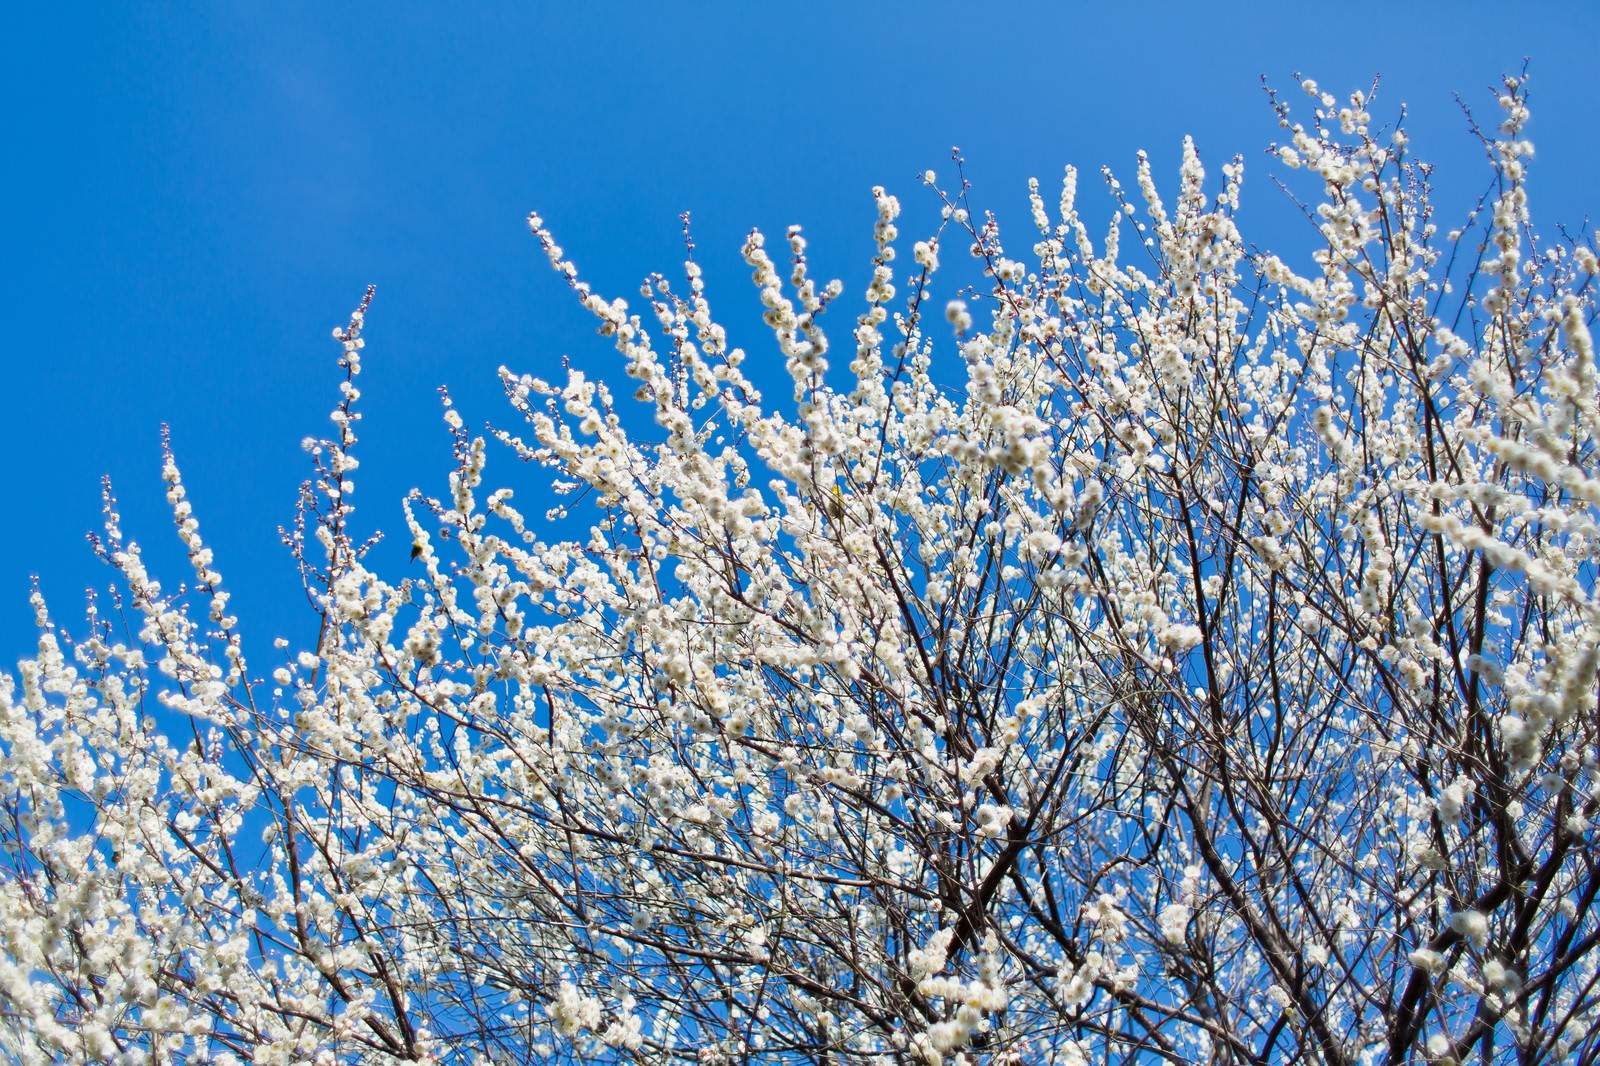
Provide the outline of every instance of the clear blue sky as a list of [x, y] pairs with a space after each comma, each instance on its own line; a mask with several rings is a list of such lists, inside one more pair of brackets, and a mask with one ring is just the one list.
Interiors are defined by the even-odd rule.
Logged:
[[369, 281], [379, 287], [369, 322], [358, 522], [390, 531], [396, 561], [406, 554], [398, 501], [412, 485], [440, 494], [449, 458], [434, 388], [448, 382], [470, 424], [507, 420], [495, 367], [552, 375], [564, 354], [596, 373], [615, 366], [526, 231], [524, 216], [537, 208], [588, 277], [609, 294], [633, 296], [643, 275], [681, 262], [677, 215], [691, 210], [716, 305], [755, 307], [737, 251], [746, 229], [806, 225], [819, 273], [864, 286], [875, 183], [900, 192], [913, 231], [935, 211], [914, 178], [962, 146], [979, 199], [1008, 220], [1026, 222], [1025, 178], [1054, 183], [1067, 162], [1092, 175], [1105, 163], [1131, 177], [1135, 150], [1147, 147], [1169, 189], [1182, 136], [1193, 133], [1212, 169], [1238, 151], [1246, 156], [1246, 213], [1261, 203], [1262, 227], [1246, 237], [1270, 246], [1288, 223], [1264, 147], [1277, 133], [1258, 78], [1289, 88], [1299, 70], [1341, 94], [1383, 75], [1378, 117], [1408, 101], [1415, 152], [1440, 162], [1445, 207], [1464, 212], [1485, 171], [1450, 93], [1492, 112], [1488, 86], [1532, 56], [1535, 218], [1578, 225], [1600, 205], [1595, 113], [1600, 6], [1594, 3], [1165, 3], [814, 3], [21, 5], [4, 33], [4, 366], [9, 413], [3, 428], [12, 514], [0, 531], [0, 664], [33, 646], [26, 590], [37, 573], [59, 621], [81, 618], [82, 589], [108, 580], [82, 539], [99, 525], [99, 475], [113, 476], [126, 524], [170, 583], [185, 576], [160, 484], [159, 424], [168, 422], [199, 518], [257, 651], [280, 632], [303, 646], [312, 636], [276, 526], [289, 521], [306, 464], [298, 441], [326, 431], [336, 383], [331, 327], [343, 321]]

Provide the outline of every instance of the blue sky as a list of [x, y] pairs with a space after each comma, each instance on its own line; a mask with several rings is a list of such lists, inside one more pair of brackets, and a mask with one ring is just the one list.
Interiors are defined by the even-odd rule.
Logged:
[[[288, 523], [307, 466], [300, 439], [326, 432], [337, 380], [329, 329], [344, 321], [369, 281], [379, 288], [369, 319], [358, 526], [389, 530], [394, 561], [405, 564], [399, 501], [412, 485], [440, 494], [450, 455], [434, 389], [448, 382], [468, 423], [509, 422], [494, 373], [500, 364], [549, 377], [565, 355], [592, 373], [614, 372], [610, 354], [529, 237], [523, 218], [537, 209], [590, 280], [606, 293], [631, 296], [649, 271], [673, 272], [683, 257], [677, 215], [690, 210], [714, 304], [752, 321], [758, 308], [737, 251], [747, 229], [805, 225], [818, 274], [865, 286], [875, 183], [901, 194], [909, 233], [933, 226], [937, 206], [915, 179], [927, 167], [948, 175], [951, 145], [961, 145], [978, 200], [1015, 224], [1026, 223], [1025, 178], [1053, 185], [1067, 162], [1092, 176], [1105, 163], [1131, 178], [1135, 151], [1146, 148], [1169, 189], [1183, 134], [1193, 134], [1210, 166], [1245, 155], [1246, 237], [1269, 247], [1301, 239], [1262, 149], [1278, 134], [1258, 79], [1289, 89], [1298, 70], [1342, 94], [1383, 75], [1376, 115], [1387, 121], [1406, 101], [1415, 153], [1438, 162], [1443, 222], [1465, 213], [1487, 175], [1451, 92], [1489, 114], [1491, 84], [1532, 56], [1535, 219], [1578, 226], [1596, 206], [1595, 61], [1600, 52], [1600, 4], [1191, 4], [1156, 0], [1142, 4], [397, 4], [35, 5], [11, 15], [4, 38], [5, 144], [4, 365], [10, 410], [3, 429], [14, 512], [0, 534], [0, 662], [11, 663], [33, 645], [27, 589], [37, 574], [59, 621], [81, 618], [82, 589], [109, 580], [83, 540], [99, 523], [99, 476], [114, 478], [126, 526], [170, 584], [185, 576], [160, 484], [159, 424], [168, 422], [196, 511], [256, 649], [280, 633], [303, 646], [313, 634], [276, 526]], [[735, 341], [761, 351], [758, 330]]]

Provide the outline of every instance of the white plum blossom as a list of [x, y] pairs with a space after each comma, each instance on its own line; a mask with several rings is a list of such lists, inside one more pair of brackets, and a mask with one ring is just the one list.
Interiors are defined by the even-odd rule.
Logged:
[[1449, 928], [1478, 947], [1482, 947], [1487, 941], [1489, 930], [1487, 916], [1481, 911], [1471, 909], [1452, 913], [1449, 918]]

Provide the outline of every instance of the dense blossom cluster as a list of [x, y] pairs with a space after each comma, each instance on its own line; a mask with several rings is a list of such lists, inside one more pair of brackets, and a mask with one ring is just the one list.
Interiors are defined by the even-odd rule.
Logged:
[[[493, 434], [510, 454], [552, 472], [563, 506], [532, 516], [485, 475], [492, 451], [445, 401], [457, 463], [446, 495], [407, 503], [416, 567], [403, 581], [376, 574], [348, 525], [365, 303], [342, 330], [342, 397], [288, 539], [317, 612], [314, 642], [277, 645], [269, 678], [254, 672], [169, 448], [164, 477], [195, 580], [174, 591], [150, 576], [108, 497], [103, 556], [121, 573], [116, 610], [70, 641], [38, 601], [39, 651], [0, 686], [0, 1053], [19, 1062], [492, 1063], [565, 1061], [913, 1063], [1591, 1061], [1600, 1051], [1600, 863], [1596, 863], [1600, 511], [1593, 243], [1538, 240], [1528, 218], [1524, 85], [1509, 79], [1483, 218], [1441, 240], [1402, 131], [1377, 129], [1365, 93], [1340, 101], [1306, 81], [1313, 122], [1279, 101], [1281, 165], [1315, 171], [1305, 212], [1319, 236], [1303, 267], [1251, 249], [1235, 226], [1244, 165], [1223, 165], [1218, 193], [1186, 143], [1176, 199], [1164, 200], [1144, 156], [1098, 247], [1077, 207], [1077, 174], [1068, 168], [1056, 206], [1032, 183], [1033, 246], [1019, 259], [957, 189], [926, 175], [944, 216], [903, 263], [898, 200], [880, 188], [867, 298], [840, 355], [822, 325], [843, 287], [812, 278], [800, 229], [787, 232], [781, 264], [758, 232], [743, 247], [793, 402], [767, 404], [690, 261], [683, 286], [653, 276], [638, 307], [594, 293], [537, 216], [533, 232], [619, 354], [655, 429], [620, 408], [605, 377], [501, 375], [522, 427]], [[584, 538], [557, 542], [550, 520], [586, 515]], [[932, 284], [970, 265], [938, 304]]]

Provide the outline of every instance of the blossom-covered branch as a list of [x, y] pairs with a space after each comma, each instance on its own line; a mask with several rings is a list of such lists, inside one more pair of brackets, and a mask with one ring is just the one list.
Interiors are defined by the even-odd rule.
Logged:
[[[1509, 78], [1489, 148], [1494, 186], [1466, 227], [1443, 236], [1402, 128], [1380, 129], [1369, 93], [1338, 100], [1307, 80], [1311, 121], [1273, 96], [1287, 140], [1272, 151], [1316, 236], [1303, 258], [1257, 251], [1236, 226], [1245, 166], [1235, 158], [1211, 182], [1191, 142], [1170, 202], [1141, 155], [1134, 192], [1106, 175], [1115, 208], [1103, 239], [1092, 238], [1070, 167], [1054, 205], [1034, 182], [1025, 255], [956, 188], [925, 177], [940, 209], [903, 263], [900, 201], [878, 188], [870, 283], [854, 322], [827, 332], [844, 287], [812, 278], [801, 230], [743, 245], [769, 332], [736, 348], [690, 256], [682, 283], [652, 276], [637, 307], [594, 291], [537, 215], [533, 234], [620, 356], [635, 408], [593, 367], [553, 380], [501, 370], [519, 426], [476, 438], [445, 397], [456, 462], [446, 495], [410, 499], [411, 576], [380, 575], [348, 526], [366, 301], [337, 336], [347, 379], [288, 542], [315, 613], [314, 639], [256, 675], [169, 449], [165, 478], [194, 581], [173, 593], [149, 575], [109, 501], [101, 552], [121, 575], [119, 598], [70, 641], [38, 604], [40, 647], [0, 689], [0, 1042], [17, 1061], [754, 1062], [1586, 1062], [1600, 1055], [1600, 866], [1596, 862], [1600, 503], [1593, 238], [1539, 239], [1529, 220], [1525, 80]], [[557, 496], [530, 513], [485, 471], [493, 453], [548, 471]]]

